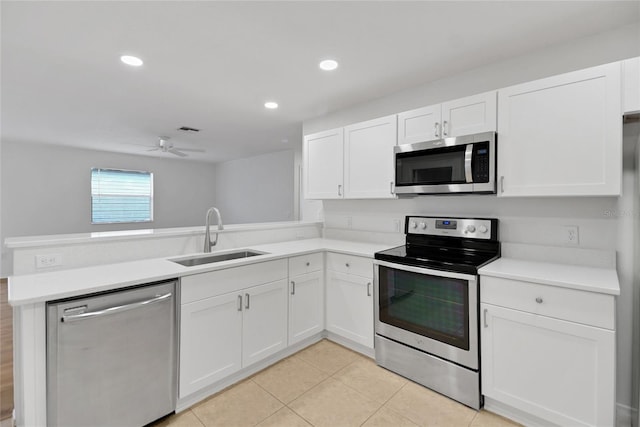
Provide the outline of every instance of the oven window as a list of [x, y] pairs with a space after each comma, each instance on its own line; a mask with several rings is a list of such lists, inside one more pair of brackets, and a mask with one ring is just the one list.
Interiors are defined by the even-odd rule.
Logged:
[[407, 153], [398, 153], [396, 156], [396, 185], [428, 185], [466, 183], [465, 170], [465, 161], [464, 156], [466, 146], [462, 146], [450, 147], [439, 149], [433, 149]]
[[454, 346], [465, 350], [469, 350], [469, 316], [468, 281], [459, 279], [427, 275], [379, 266], [379, 313], [380, 321]]

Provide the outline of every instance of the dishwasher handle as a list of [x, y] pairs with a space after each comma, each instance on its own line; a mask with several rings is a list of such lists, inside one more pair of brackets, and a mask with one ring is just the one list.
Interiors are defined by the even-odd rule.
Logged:
[[123, 305], [106, 308], [101, 310], [65, 316], [62, 316], [60, 321], [64, 323], [72, 322], [119, 313], [139, 308], [156, 303], [169, 300], [172, 296], [171, 292], [166, 294], [157, 296], [153, 298], [146, 300]]

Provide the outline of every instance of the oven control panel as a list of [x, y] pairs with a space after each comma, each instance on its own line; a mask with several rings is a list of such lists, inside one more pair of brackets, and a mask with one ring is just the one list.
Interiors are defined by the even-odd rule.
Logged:
[[461, 218], [449, 218], [408, 216], [406, 219], [406, 226], [405, 230], [406, 234], [413, 234], [473, 238], [490, 240], [495, 234], [492, 229], [495, 220], [487, 219]]

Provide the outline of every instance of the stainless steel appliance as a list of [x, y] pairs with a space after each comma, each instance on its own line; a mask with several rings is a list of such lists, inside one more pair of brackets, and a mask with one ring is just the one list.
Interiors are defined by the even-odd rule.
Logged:
[[496, 132], [491, 132], [482, 133], [411, 144], [399, 145], [394, 148], [395, 164], [395, 193], [399, 195], [435, 194], [454, 193], [496, 193]]
[[176, 334], [176, 280], [89, 296], [50, 302], [47, 306], [47, 426], [142, 426], [175, 411], [177, 385], [176, 372], [177, 339]]
[[420, 216], [407, 216], [405, 222], [406, 245], [375, 253], [374, 269], [375, 297], [375, 356], [378, 364], [476, 409], [481, 408], [479, 349], [479, 279], [477, 272], [479, 267], [498, 258], [500, 253], [500, 244], [497, 238], [498, 219], [445, 218]]

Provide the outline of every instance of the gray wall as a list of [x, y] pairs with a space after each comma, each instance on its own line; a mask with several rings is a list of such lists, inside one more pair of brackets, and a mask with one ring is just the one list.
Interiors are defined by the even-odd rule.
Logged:
[[[87, 150], [42, 144], [18, 143], [3, 141], [0, 167], [2, 212], [0, 229], [2, 241], [7, 237], [137, 229], [176, 227], [202, 225], [207, 208], [216, 204], [216, 167], [212, 164], [199, 162]], [[106, 225], [92, 225], [90, 215], [90, 171], [92, 167], [116, 168], [149, 171], [154, 173], [154, 221], [150, 223]], [[5, 277], [11, 273], [11, 258], [3, 244], [1, 276]]]
[[286, 221], [297, 219], [297, 210], [294, 198], [295, 193], [294, 150], [286, 150], [267, 154], [220, 163], [216, 165], [216, 202], [225, 223], [230, 223], [234, 224], [279, 221]]
[[[492, 215], [502, 219], [501, 234], [511, 242], [561, 246], [560, 232], [562, 225], [580, 225], [580, 247], [586, 248], [616, 250], [618, 257], [618, 273], [622, 292], [617, 302], [617, 331], [618, 335], [617, 356], [617, 401], [628, 414], [629, 407], [637, 407], [638, 402], [631, 397], [633, 294], [638, 291], [633, 282], [633, 237], [631, 221], [635, 217], [624, 214], [633, 206], [632, 197], [636, 190], [633, 178], [635, 164], [628, 159], [638, 139], [637, 128], [625, 126], [624, 196], [616, 198], [498, 199], [492, 196], [446, 197], [425, 196], [409, 200], [361, 201], [337, 200], [318, 202], [303, 202], [303, 219], [313, 220], [324, 216], [325, 227], [338, 229], [333, 234], [354, 237], [358, 235], [381, 240], [385, 237], [376, 233], [371, 224], [387, 229], [394, 220], [404, 218], [404, 214]], [[640, 55], [640, 29], [634, 26], [626, 26], [613, 31], [559, 45], [460, 74], [304, 122], [303, 133], [308, 134], [504, 87], [553, 75]], [[387, 232], [387, 239], [395, 240], [399, 237]], [[349, 225], [361, 228], [356, 231], [346, 229]]]

